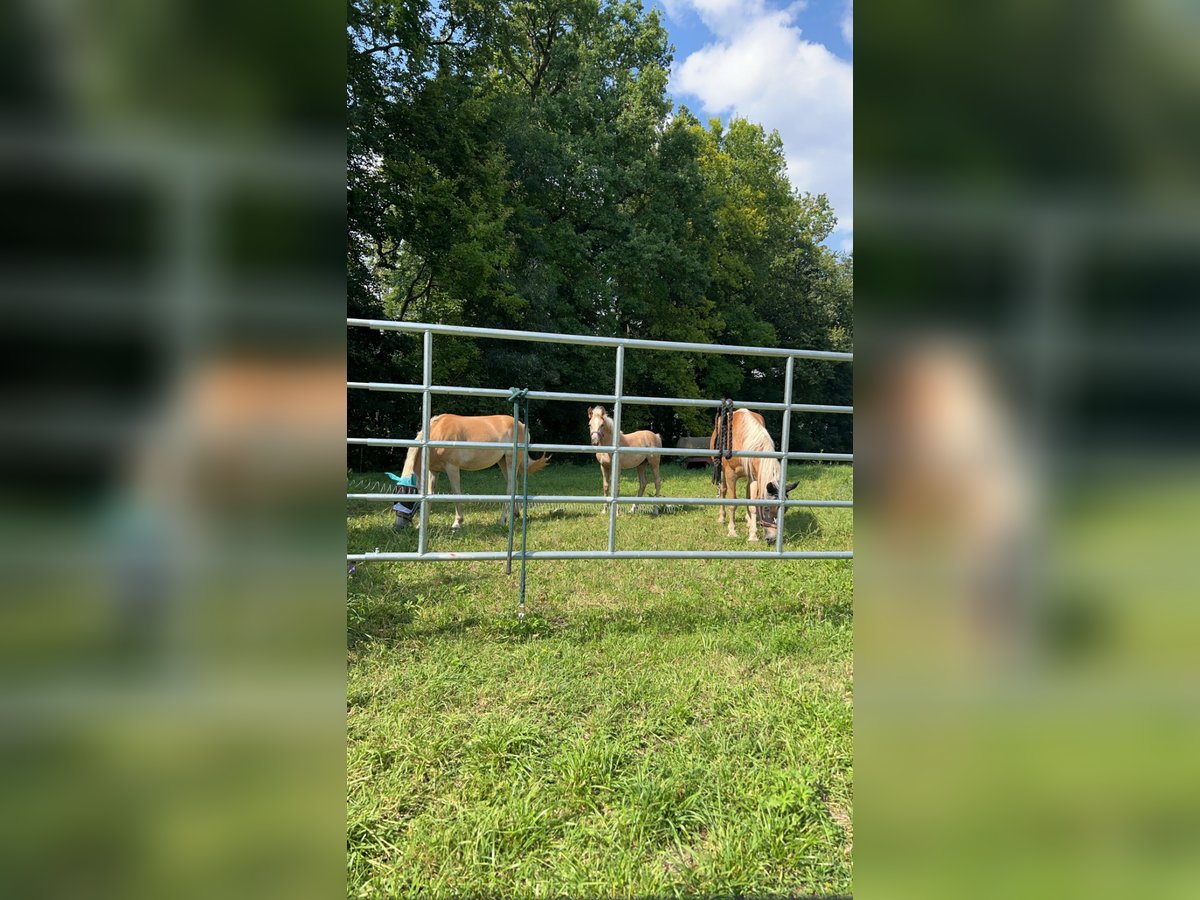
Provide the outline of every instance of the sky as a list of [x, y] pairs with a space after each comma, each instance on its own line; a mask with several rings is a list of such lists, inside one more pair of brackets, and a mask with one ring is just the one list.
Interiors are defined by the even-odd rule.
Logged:
[[791, 183], [801, 191], [826, 194], [837, 215], [839, 226], [827, 243], [833, 250], [853, 250], [852, 161], [852, 0], [653, 0], [651, 5], [659, 9], [676, 53], [668, 87], [677, 105], [685, 105], [703, 121], [716, 115], [726, 122], [733, 116], [745, 117], [781, 134]]

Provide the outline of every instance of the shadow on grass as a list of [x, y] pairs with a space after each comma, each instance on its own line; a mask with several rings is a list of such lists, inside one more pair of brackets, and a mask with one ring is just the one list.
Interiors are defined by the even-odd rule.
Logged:
[[814, 513], [807, 509], [801, 508], [795, 508], [787, 512], [784, 526], [785, 540], [798, 537], [808, 536], [821, 533], [821, 525]]
[[[373, 563], [357, 566], [349, 581], [347, 593], [347, 645], [350, 650], [369, 643], [382, 642], [411, 637], [404, 632], [412, 622], [416, 611], [423, 605], [466, 591], [484, 576], [460, 570], [449, 570], [438, 567], [431, 568], [427, 578], [399, 581], [388, 566]], [[478, 618], [473, 617], [432, 630], [442, 633], [461, 632], [480, 623]]]
[[570, 507], [562, 506], [553, 506], [539, 505], [532, 508], [530, 518], [531, 522], [540, 519], [548, 521], [563, 521], [593, 518], [597, 518], [601, 515], [598, 504], [594, 505], [578, 504]]
[[[820, 534], [822, 530], [821, 524], [815, 514], [808, 509], [800, 507], [796, 507], [786, 512], [784, 529], [785, 537], [785, 542], [791, 539]], [[736, 507], [735, 522], [739, 537], [744, 537], [746, 526], [746, 507]], [[675, 514], [695, 509], [695, 507], [674, 507], [671, 512]], [[764, 541], [764, 549], [772, 549], [774, 545]], [[718, 523], [717, 528], [726, 527]], [[759, 549], [752, 546], [747, 549]], [[713, 519], [715, 523], [715, 513]]]
[[703, 509], [706, 507], [679, 504], [657, 505], [653, 503], [648, 503], [645, 508], [639, 507], [637, 514], [641, 515], [644, 513], [660, 517], [674, 516], [686, 513], [692, 512], [698, 509]]
[[552, 636], [574, 644], [586, 644], [600, 641], [613, 636], [642, 635], [649, 632], [659, 634], [665, 638], [691, 634], [708, 630], [723, 631], [735, 624], [745, 624], [771, 618], [765, 610], [747, 611], [744, 607], [734, 611], [716, 604], [705, 609], [681, 613], [678, 606], [659, 605], [641, 609], [626, 608], [584, 612], [579, 611], [547, 618], [542, 636]]
[[[416, 552], [418, 545], [418, 529], [417, 524], [398, 530], [389, 515], [388, 519], [382, 517], [358, 529], [353, 535], [350, 553], [373, 552]], [[427, 529], [430, 547], [439, 551], [453, 549], [447, 546], [462, 538], [494, 537], [507, 541], [508, 525], [501, 525], [496, 518], [483, 519], [475, 517], [466, 519], [460, 529], [450, 527], [450, 520], [431, 522]], [[530, 523], [541, 522], [550, 523], [593, 519], [600, 522], [608, 516], [598, 506], [581, 505], [535, 508], [530, 509]], [[636, 513], [624, 508], [620, 512], [620, 518], [624, 519], [632, 516], [636, 518], [679, 515], [693, 510], [697, 507], [683, 506], [658, 507], [656, 512], [652, 512], [653, 503], [640, 505]], [[519, 540], [520, 516], [517, 520], [517, 536]]]
[[771, 629], [783, 620], [820, 621], [839, 626], [852, 620], [851, 600], [820, 606], [805, 597], [779, 601], [766, 596], [759, 603], [730, 605], [715, 595], [710, 602], [687, 605], [668, 600], [643, 607], [565, 608], [559, 599], [531, 592], [527, 598], [525, 619], [517, 619], [518, 595], [514, 589], [503, 615], [472, 613], [437, 622], [414, 622], [416, 612], [425, 606], [452, 599], [452, 594], [465, 589], [468, 582], [478, 582], [484, 577], [475, 575], [448, 579], [433, 578], [411, 585], [407, 598], [389, 601], [372, 597], [360, 608], [352, 600], [348, 618], [348, 643], [352, 649], [366, 643], [410, 642], [425, 643], [448, 637], [469, 637], [482, 643], [509, 644], [554, 639], [577, 645], [594, 643], [615, 636], [658, 634], [666, 638], [712, 630], [722, 632], [733, 626], [745, 627], [757, 624]]
[[594, 643], [615, 636], [658, 634], [666, 638], [706, 631], [724, 632], [732, 626], [751, 626], [756, 624], [772, 628], [782, 619], [820, 621], [839, 626], [852, 620], [852, 607], [849, 600], [822, 606], [814, 605], [810, 599], [801, 598], [780, 602], [769, 599], [750, 605], [741, 602], [734, 608], [715, 596], [710, 604], [684, 606], [672, 600], [643, 607], [565, 609], [552, 598], [528, 597], [524, 621], [516, 618], [517, 597], [513, 595], [511, 616], [457, 623], [455, 628], [439, 627], [409, 635], [419, 640], [447, 632], [463, 634], [471, 624], [481, 625], [479, 637], [503, 643], [556, 639], [578, 645]]
[[489, 627], [494, 623], [487, 621], [476, 615], [469, 615], [462, 618], [422, 627], [417, 631], [405, 635], [405, 639], [412, 640], [426, 641], [450, 636], [460, 637], [470, 632], [477, 631], [484, 627]]
[[[390, 518], [371, 523], [359, 529], [353, 536], [354, 547], [349, 552], [371, 552], [376, 549], [386, 552], [415, 552], [418, 547], [419, 530], [415, 523], [409, 527], [397, 529]], [[499, 524], [498, 519], [469, 519], [457, 530], [451, 527], [452, 517], [436, 523], [432, 521], [428, 527], [427, 535], [431, 549], [442, 549], [444, 544], [451, 543], [464, 537], [490, 536], [507, 538], [508, 526]], [[531, 523], [538, 517], [531, 515]]]

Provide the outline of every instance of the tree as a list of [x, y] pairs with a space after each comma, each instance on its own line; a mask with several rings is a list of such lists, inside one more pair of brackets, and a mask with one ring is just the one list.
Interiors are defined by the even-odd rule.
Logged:
[[[825, 199], [796, 195], [787, 181], [780, 137], [744, 120], [704, 128], [685, 108], [674, 114], [665, 88], [672, 54], [657, 13], [636, 2], [589, 0], [521, 0], [517, 2], [352, 0], [349, 31], [349, 266], [350, 314], [672, 340], [761, 344], [798, 338], [823, 347], [849, 304], [849, 273], [822, 244], [834, 223]], [[592, 392], [612, 379], [612, 354], [580, 348], [437, 339], [435, 381]], [[625, 387], [631, 393], [695, 397], [748, 396], [763, 373], [760, 361], [630, 352]], [[413, 342], [361, 333], [351, 341], [351, 377], [416, 381], [418, 370]], [[412, 396], [352, 396], [350, 427], [361, 434], [414, 432], [419, 405]], [[712, 417], [696, 409], [627, 408], [626, 427], [654, 426], [670, 441], [681, 433], [707, 433]], [[539, 403], [533, 413], [536, 434], [574, 443], [582, 430], [577, 408]], [[438, 410], [474, 413], [498, 411], [496, 402], [447, 397]]]

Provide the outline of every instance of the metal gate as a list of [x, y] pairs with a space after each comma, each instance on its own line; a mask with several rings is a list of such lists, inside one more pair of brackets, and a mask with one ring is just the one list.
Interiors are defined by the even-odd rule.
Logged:
[[[810, 359], [844, 363], [853, 361], [852, 353], [795, 349], [718, 345], [617, 338], [350, 318], [347, 326], [423, 334], [423, 383], [346, 382], [349, 389], [422, 394], [422, 439], [347, 438], [348, 445], [423, 448], [422, 459], [427, 459], [427, 447], [480, 447], [513, 449], [513, 444], [488, 442], [434, 441], [428, 440], [433, 395], [509, 398], [509, 390], [434, 384], [432, 378], [433, 336], [441, 335], [616, 348], [613, 394], [528, 391], [528, 399], [611, 404], [615, 435], [621, 434], [621, 404], [718, 408], [720, 400], [629, 396], [623, 390], [625, 350], [630, 349], [786, 358], [784, 393], [781, 402], [734, 402], [734, 407], [783, 412], [781, 445], [778, 451], [737, 451], [735, 457], [772, 457], [780, 459], [780, 483], [785, 485], [788, 460], [853, 462], [853, 454], [789, 452], [791, 412], [853, 414], [853, 407], [791, 402], [795, 359]], [[620, 559], [678, 558], [697, 559], [853, 559], [853, 551], [785, 551], [784, 546], [783, 510], [792, 507], [854, 507], [851, 500], [787, 500], [761, 500], [707, 497], [653, 498], [656, 505], [777, 506], [776, 549], [755, 551], [617, 549], [617, 504], [647, 503], [647, 498], [619, 496], [619, 446], [529, 443], [528, 452], [612, 454], [611, 496], [557, 495], [528, 495], [529, 502], [564, 504], [609, 503], [608, 541], [606, 550], [430, 552], [425, 505], [418, 526], [418, 549], [413, 552], [376, 552], [348, 554], [347, 561], [431, 560]], [[420, 492], [404, 496], [407, 501], [512, 503], [511, 495], [425, 494], [426, 479], [422, 476]], [[693, 456], [695, 448], [637, 448], [637, 453], [667, 456]], [[347, 500], [396, 502], [396, 493], [347, 493]]]

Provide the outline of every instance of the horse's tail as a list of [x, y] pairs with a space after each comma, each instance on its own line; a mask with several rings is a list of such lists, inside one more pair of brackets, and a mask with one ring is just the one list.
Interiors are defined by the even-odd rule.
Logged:
[[538, 459], [529, 461], [528, 468], [529, 474], [534, 474], [545, 468], [548, 464], [551, 458], [551, 454], [546, 454]]

